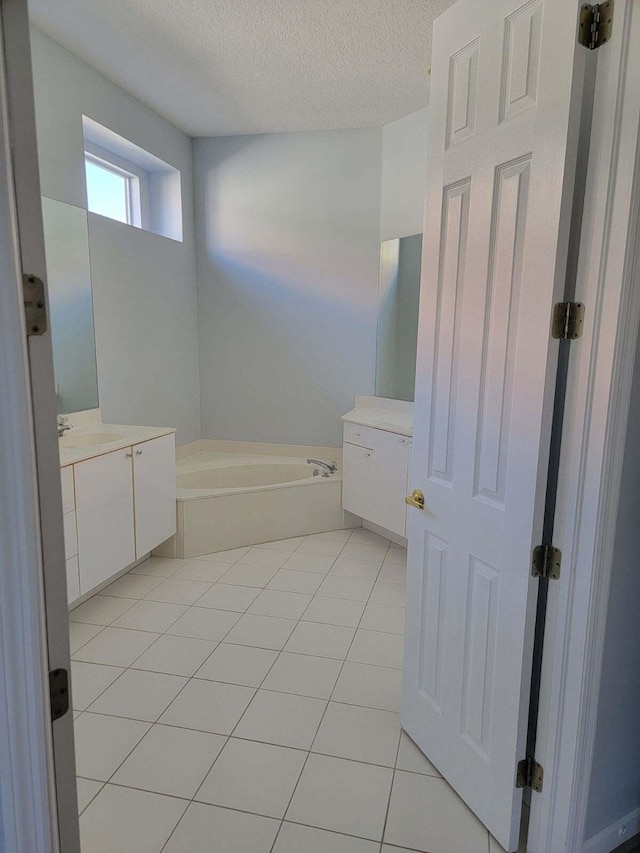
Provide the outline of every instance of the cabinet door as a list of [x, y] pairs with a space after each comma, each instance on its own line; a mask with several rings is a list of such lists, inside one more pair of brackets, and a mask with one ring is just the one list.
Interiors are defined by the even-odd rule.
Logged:
[[76, 503], [80, 584], [80, 593], [84, 594], [99, 585], [135, 560], [133, 505], [132, 448], [126, 448], [75, 464]]
[[175, 459], [175, 440], [173, 434], [142, 443], [134, 447], [134, 473], [136, 559], [145, 555], [176, 532], [176, 482]]
[[410, 439], [399, 435], [376, 429], [374, 433], [372, 506], [371, 520], [376, 524], [401, 536], [405, 536], [406, 520], [406, 506], [405, 502], [410, 448]]
[[346, 442], [343, 446], [343, 497], [342, 502], [343, 508], [362, 518], [371, 519], [372, 467], [372, 451]]

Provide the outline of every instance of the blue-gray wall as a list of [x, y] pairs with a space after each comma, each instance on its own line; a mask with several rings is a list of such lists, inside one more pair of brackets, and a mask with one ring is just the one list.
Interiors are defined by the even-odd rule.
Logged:
[[83, 113], [180, 170], [182, 177], [182, 199], [184, 239], [181, 243], [89, 213], [89, 235], [94, 299], [99, 397], [104, 422], [176, 426], [178, 444], [194, 440], [200, 436], [197, 328], [197, 303], [193, 209], [192, 145], [189, 137], [34, 28], [32, 42], [37, 129], [42, 195], [85, 209], [86, 205], [82, 119]]

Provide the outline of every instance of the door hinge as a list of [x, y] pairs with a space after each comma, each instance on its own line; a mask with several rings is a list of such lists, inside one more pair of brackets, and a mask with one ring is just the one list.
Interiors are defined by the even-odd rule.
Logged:
[[25, 314], [26, 330], [27, 336], [37, 336], [45, 333], [47, 329], [47, 321], [45, 295], [45, 290], [43, 281], [36, 276], [28, 274], [23, 274], [22, 278], [23, 284], [23, 297]]
[[52, 720], [57, 720], [66, 714], [69, 709], [69, 690], [68, 671], [62, 668], [58, 668], [49, 672], [49, 683], [51, 714]]
[[561, 563], [562, 555], [560, 549], [548, 544], [536, 546], [533, 550], [532, 559], [532, 576], [538, 578], [559, 579], [561, 571]]
[[582, 4], [580, 8], [578, 42], [590, 50], [596, 49], [610, 40], [613, 26], [614, 6], [614, 0], [607, 0], [607, 2], [592, 4]]
[[543, 780], [544, 772], [543, 767], [532, 757], [530, 756], [518, 762], [517, 766], [516, 783], [517, 788], [529, 787], [537, 792], [541, 792], [543, 787]]
[[579, 302], [558, 302], [554, 307], [552, 327], [552, 338], [560, 340], [575, 340], [582, 336], [583, 331], [585, 308], [584, 304]]

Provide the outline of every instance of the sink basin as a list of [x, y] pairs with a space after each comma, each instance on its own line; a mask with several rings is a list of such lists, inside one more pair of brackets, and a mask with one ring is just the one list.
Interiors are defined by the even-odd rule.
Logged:
[[90, 434], [64, 437], [60, 439], [60, 446], [69, 449], [77, 449], [102, 445], [117, 442], [123, 440], [125, 436], [121, 434], [113, 433], [94, 433]]

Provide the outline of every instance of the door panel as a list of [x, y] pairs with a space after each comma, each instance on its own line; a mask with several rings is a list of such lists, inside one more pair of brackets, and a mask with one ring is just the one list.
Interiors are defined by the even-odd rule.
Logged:
[[403, 537], [405, 536], [406, 518], [406, 505], [404, 499], [406, 494], [407, 476], [409, 460], [409, 439], [396, 434], [376, 429], [374, 433], [373, 448], [373, 472], [371, 520], [376, 524]]
[[459, 0], [434, 25], [424, 252], [421, 290], [413, 454], [409, 489], [423, 489], [427, 508], [408, 510], [408, 593], [402, 721], [406, 730], [507, 850], [517, 848], [522, 792], [515, 787], [516, 764], [524, 758], [537, 583], [530, 576], [531, 549], [541, 541], [551, 417], [558, 346], [549, 336], [552, 307], [563, 291], [575, 156], [575, 128], [580, 106], [580, 59], [575, 49], [578, 6], [573, 0], [503, 0], [489, 4], [481, 0]]
[[175, 440], [173, 435], [168, 435], [134, 446], [135, 537], [136, 541], [136, 559], [139, 559], [171, 536], [176, 532], [176, 482], [175, 459]]
[[372, 458], [372, 451], [346, 442], [343, 446], [343, 487], [342, 504], [344, 509], [366, 520], [371, 518], [372, 496], [372, 475], [373, 471]]

